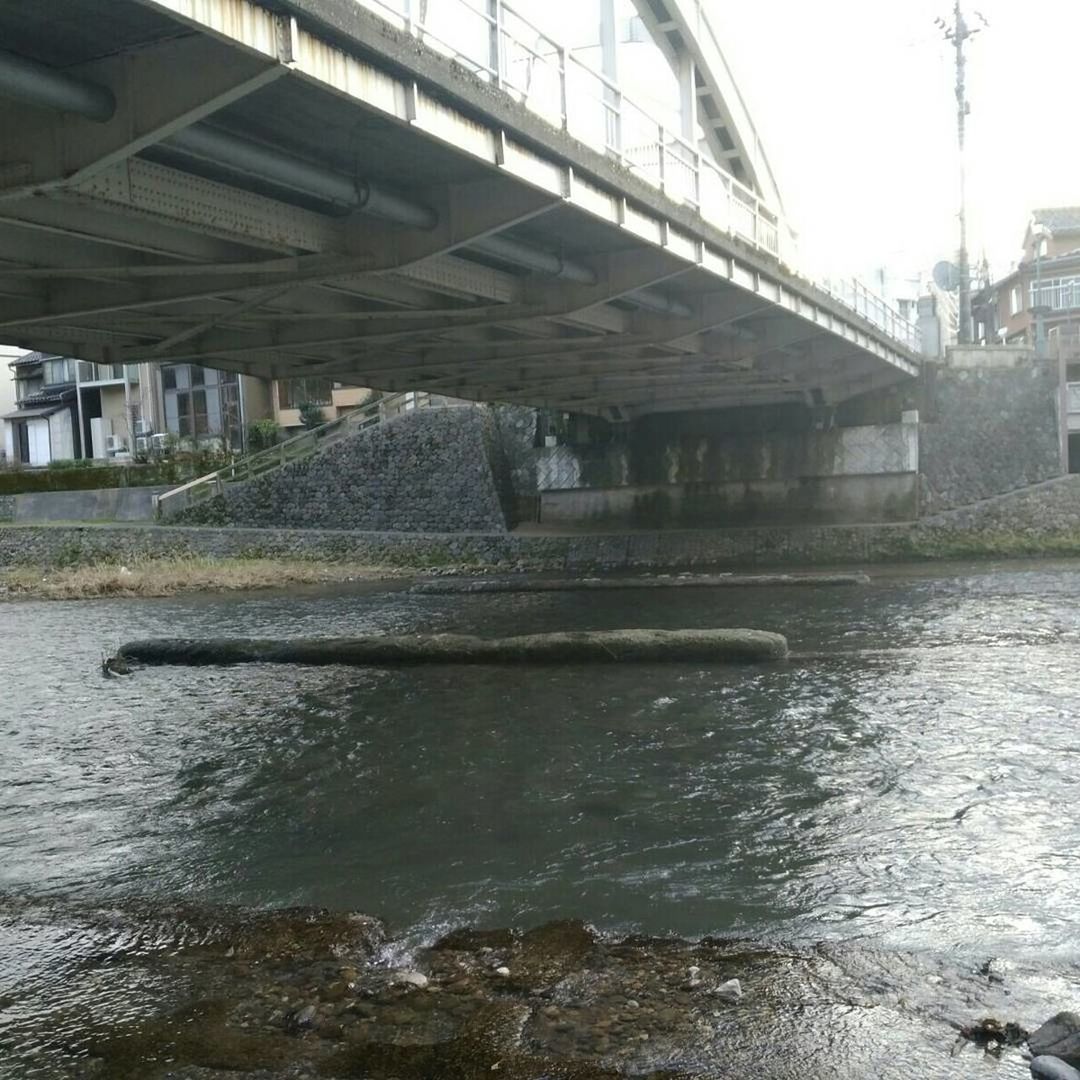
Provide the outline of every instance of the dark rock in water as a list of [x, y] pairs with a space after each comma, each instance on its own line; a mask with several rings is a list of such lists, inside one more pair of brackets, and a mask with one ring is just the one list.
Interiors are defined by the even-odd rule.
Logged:
[[1028, 1041], [1032, 1052], [1035, 1056], [1048, 1055], [1059, 1058], [1069, 1065], [1075, 1067], [1080, 1067], [1080, 1016], [1072, 1012], [1060, 1012], [1045, 1023], [1031, 1035]]
[[1017, 1046], [1028, 1040], [1028, 1031], [1013, 1022], [1002, 1023], [994, 1018], [987, 1018], [960, 1029], [961, 1038], [970, 1041], [992, 1053], [999, 1053], [1004, 1047]]
[[1058, 1057], [1043, 1055], [1033, 1059], [1030, 1066], [1033, 1080], [1080, 1080], [1080, 1072]]
[[295, 1011], [288, 1016], [285, 1023], [286, 1030], [297, 1032], [310, 1029], [315, 1025], [317, 1012], [315, 1007], [309, 1004]]
[[478, 951], [483, 948], [508, 949], [514, 944], [514, 934], [510, 929], [480, 930], [467, 927], [455, 930], [443, 937], [432, 946], [433, 950], [464, 951]]

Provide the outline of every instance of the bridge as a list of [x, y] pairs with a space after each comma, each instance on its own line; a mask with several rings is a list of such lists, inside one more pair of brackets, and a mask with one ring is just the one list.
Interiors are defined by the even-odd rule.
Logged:
[[0, 28], [0, 341], [101, 362], [187, 362], [271, 377], [321, 376], [392, 391], [416, 389], [464, 398], [547, 406], [623, 419], [652, 412], [792, 402], [826, 405], [907, 379], [918, 372], [918, 333], [882, 301], [859, 287], [832, 292], [803, 277], [767, 158], [712, 27], [691, 0], [640, 0], [640, 24], [667, 65], [678, 99], [672, 111], [641, 105], [618, 79], [613, 0], [601, 0], [601, 41], [587, 56], [505, 0], [1, 0]]

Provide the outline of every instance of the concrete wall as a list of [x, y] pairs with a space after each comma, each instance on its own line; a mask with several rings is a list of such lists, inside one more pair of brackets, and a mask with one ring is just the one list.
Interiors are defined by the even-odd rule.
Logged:
[[164, 487], [115, 488], [78, 491], [25, 493], [6, 497], [6, 502], [0, 506], [0, 519], [24, 523], [45, 522], [152, 521], [154, 517], [153, 496], [168, 489]]
[[540, 494], [540, 521], [552, 525], [588, 525], [601, 527], [684, 528], [739, 525], [868, 523], [912, 520], [917, 516], [918, 500], [917, 473], [812, 477], [751, 481], [743, 483], [663, 485], [547, 491]]
[[416, 409], [331, 446], [328, 450], [247, 483], [229, 486], [223, 502], [217, 499], [179, 515], [184, 521], [217, 524], [415, 531], [494, 531], [507, 527], [500, 489], [491, 458], [491, 416], [482, 406]]
[[556, 446], [535, 451], [541, 520], [550, 524], [593, 523], [639, 527], [699, 527], [784, 522], [867, 522], [909, 520], [917, 515], [918, 425], [910, 422], [817, 429], [810, 409], [791, 408], [654, 415], [635, 423], [621, 441], [599, 446]]
[[243, 421], [245, 425], [261, 419], [274, 417], [274, 409], [272, 399], [273, 381], [246, 375], [240, 375], [240, 392], [242, 396], [242, 411]]
[[1060, 374], [1057, 360], [1040, 360], [1026, 349], [1007, 347], [952, 348], [945, 363], [924, 365], [920, 419], [920, 470], [922, 474], [922, 511], [929, 513], [960, 506], [1060, 476], [1064, 473], [1060, 419]]
[[[124, 385], [101, 386], [102, 429], [106, 440], [111, 435], [115, 435], [130, 452], [133, 448], [132, 434], [126, 404]], [[110, 456], [106, 452], [103, 456]]]

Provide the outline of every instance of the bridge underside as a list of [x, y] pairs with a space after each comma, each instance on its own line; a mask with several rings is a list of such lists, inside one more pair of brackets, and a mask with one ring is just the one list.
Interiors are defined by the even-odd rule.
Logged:
[[70, 87], [105, 88], [115, 107], [89, 93], [75, 111], [28, 103], [25, 79], [0, 106], [0, 341], [104, 362], [188, 362], [272, 377], [321, 376], [388, 390], [419, 389], [471, 399], [516, 402], [610, 415], [794, 401], [832, 403], [916, 374], [910, 350], [783, 267], [760, 237], [761, 221], [740, 211], [727, 230], [710, 225], [666, 184], [656, 187], [361, 8], [338, 0], [257, 6], [242, 0], [0, 0], [0, 40], [13, 55], [66, 76]]

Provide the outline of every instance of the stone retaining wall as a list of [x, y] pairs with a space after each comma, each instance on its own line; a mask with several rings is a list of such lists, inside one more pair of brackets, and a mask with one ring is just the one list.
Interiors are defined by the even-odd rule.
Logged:
[[[872, 563], [992, 552], [1040, 554], [1080, 548], [1080, 475], [912, 524], [646, 532], [553, 536], [498, 533], [394, 533], [325, 529], [320, 530], [159, 526], [0, 526], [0, 565], [70, 565], [104, 559], [127, 561], [147, 556], [196, 555], [215, 557], [288, 557], [429, 568], [451, 565], [516, 566], [555, 570], [590, 568], [701, 567]], [[1002, 538], [1016, 541], [1015, 546], [1002, 545]]]
[[1027, 349], [1008, 347], [951, 348], [946, 364], [924, 362], [922, 380], [923, 403], [920, 409], [919, 453], [924, 513], [936, 513], [1058, 477], [1064, 472], [1059, 425], [1059, 374], [1057, 362], [1037, 358]]
[[417, 409], [361, 432], [317, 454], [252, 481], [230, 485], [223, 496], [179, 514], [173, 519], [187, 523], [263, 527], [342, 529], [408, 532], [500, 531], [506, 527], [500, 483], [493, 467], [491, 421], [488, 411], [478, 406]]

